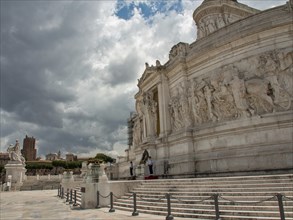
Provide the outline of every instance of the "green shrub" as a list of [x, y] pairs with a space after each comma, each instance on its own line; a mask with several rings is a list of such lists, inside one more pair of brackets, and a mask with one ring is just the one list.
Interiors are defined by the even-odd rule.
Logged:
[[38, 163], [32, 162], [28, 162], [27, 161], [26, 166], [25, 168], [29, 170], [30, 169], [51, 169], [49, 170], [53, 169], [53, 167], [51, 163]]
[[73, 161], [69, 162], [65, 161], [59, 161], [55, 160], [57, 161], [52, 161], [52, 165], [55, 167], [62, 167], [66, 169], [68, 169], [81, 168], [82, 164], [82, 162], [80, 161]]

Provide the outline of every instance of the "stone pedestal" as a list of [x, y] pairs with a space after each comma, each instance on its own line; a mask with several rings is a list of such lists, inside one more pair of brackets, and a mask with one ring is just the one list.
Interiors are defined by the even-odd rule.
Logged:
[[[85, 178], [84, 183], [80, 186], [82, 187], [81, 204], [81, 208], [85, 209], [89, 209], [94, 208], [97, 206], [97, 196], [99, 177], [100, 169], [100, 165], [93, 164], [89, 164], [88, 168], [89, 168]], [[101, 169], [104, 169], [104, 166], [101, 166]]]
[[135, 171], [136, 173], [136, 179], [140, 180], [144, 179], [145, 173], [145, 167], [147, 167], [143, 164], [141, 164], [137, 166]]
[[11, 189], [13, 189], [18, 190], [23, 183], [23, 181], [25, 177], [25, 171], [26, 173], [25, 165], [18, 161], [9, 161], [8, 164], [5, 165], [6, 173], [6, 182], [8, 182], [8, 176], [11, 176]]

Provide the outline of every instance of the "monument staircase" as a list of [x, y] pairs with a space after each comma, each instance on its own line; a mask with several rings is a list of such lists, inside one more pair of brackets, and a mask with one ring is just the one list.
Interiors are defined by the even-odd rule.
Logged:
[[216, 210], [215, 205], [217, 197], [218, 205], [218, 217], [222, 220], [234, 219], [241, 220], [252, 220], [256, 219], [269, 220], [280, 220], [280, 212], [278, 198], [281, 198], [281, 202], [286, 220], [293, 220], [293, 174], [284, 174], [282, 175], [247, 176], [229, 177], [200, 178], [184, 179], [161, 179], [144, 181], [139, 187], [135, 188], [130, 192], [119, 198], [114, 203], [114, 208], [117, 209], [132, 212], [134, 209], [134, 192], [136, 195], [136, 204], [137, 212], [158, 215], [169, 216], [166, 193], [170, 195], [170, 203], [169, 210], [171, 210], [171, 216], [175, 217], [182, 217], [200, 219], [215, 219]]

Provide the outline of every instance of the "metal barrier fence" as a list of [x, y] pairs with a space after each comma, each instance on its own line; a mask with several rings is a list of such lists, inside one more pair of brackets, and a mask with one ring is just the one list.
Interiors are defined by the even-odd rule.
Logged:
[[[279, 193], [271, 197], [258, 201], [253, 202], [235, 201], [224, 197], [219, 194], [214, 194], [207, 198], [200, 200], [192, 201], [193, 204], [204, 203], [211, 200], [214, 206], [215, 214], [215, 220], [221, 220], [219, 204], [219, 200], [223, 200], [230, 203], [228, 205], [253, 205], [262, 203], [268, 201], [278, 201], [280, 220], [285, 220], [285, 213], [284, 208], [283, 201], [293, 201], [293, 199]], [[171, 199], [176, 200], [183, 204], [186, 203], [190, 204], [191, 201], [185, 201], [179, 198], [177, 198], [168, 193], [154, 201], [153, 199], [149, 200], [137, 195], [134, 191], [127, 199], [133, 198], [133, 209], [132, 216], [136, 216], [140, 214], [137, 209], [137, 196], [140, 200], [144, 201], [159, 202], [166, 198], [167, 212], [166, 220], [173, 220], [174, 218], [172, 215]], [[101, 195], [99, 191], [97, 191], [97, 203], [96, 208], [100, 208], [100, 198], [110, 198], [110, 207], [109, 212], [115, 212], [114, 205], [114, 197], [118, 199], [115, 195], [111, 192], [106, 196]], [[76, 194], [78, 193], [74, 189], [74, 196], [71, 188], [69, 197], [69, 189], [67, 189], [66, 198], [66, 202], [69, 202], [69, 205], [73, 203], [73, 207], [77, 205], [77, 198]], [[64, 188], [60, 185], [58, 189], [58, 193], [57, 196], [64, 200]]]
[[[66, 196], [66, 201], [64, 201], [69, 203], [67, 204], [73, 204], [71, 205], [76, 206], [78, 205], [77, 202], [77, 190], [73, 189], [67, 189]], [[61, 185], [58, 188], [57, 197], [62, 198], [60, 199], [64, 199], [65, 196], [64, 189]]]
[[[203, 203], [207, 201], [213, 201], [214, 208], [215, 212], [215, 219], [217, 220], [221, 220], [219, 204], [219, 199], [230, 202], [231, 205], [239, 205], [243, 204], [250, 205], [262, 203], [268, 201], [277, 200], [279, 208], [280, 220], [285, 220], [285, 214], [283, 202], [285, 200], [289, 201], [287, 200], [293, 201], [293, 199], [279, 193], [267, 199], [266, 199], [254, 202], [250, 202], [236, 201], [228, 199], [224, 197], [219, 194], [214, 194], [211, 196], [205, 199], [196, 201], [193, 201], [194, 204], [199, 203]], [[167, 207], [167, 213], [166, 220], [172, 220], [175, 218], [172, 216], [171, 209], [171, 198], [175, 199], [182, 203], [186, 203], [188, 202], [187, 201], [182, 200], [173, 196], [173, 198], [170, 193], [165, 194], [165, 196], [160, 198], [155, 201], [152, 199], [153, 200], [143, 199], [145, 198], [139, 196], [134, 192], [133, 191], [132, 195], [125, 199], [133, 198], [133, 209], [132, 216], [136, 216], [140, 214], [137, 210], [137, 197], [145, 201], [158, 202], [164, 199], [166, 199]], [[99, 201], [99, 197], [106, 198], [110, 197], [110, 208], [109, 212], [113, 212], [115, 211], [113, 201], [113, 197], [117, 198], [111, 191], [109, 195], [105, 196], [101, 195], [98, 190], [97, 193], [97, 208], [101, 207], [100, 206]], [[188, 201], [189, 205], [191, 201]]]

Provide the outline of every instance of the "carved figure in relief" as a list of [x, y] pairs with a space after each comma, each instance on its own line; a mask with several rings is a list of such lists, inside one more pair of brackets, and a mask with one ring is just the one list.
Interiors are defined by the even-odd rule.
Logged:
[[279, 103], [280, 101], [280, 86], [277, 77], [277, 65], [276, 61], [272, 58], [272, 54], [267, 54], [265, 55], [260, 57], [260, 67], [264, 72], [266, 77], [264, 78], [267, 79], [270, 83], [271, 88], [272, 86], [273, 92], [274, 103]]
[[213, 121], [214, 122], [218, 120], [218, 117], [213, 113], [213, 109], [212, 105], [213, 97], [214, 88], [212, 88], [204, 81], [202, 81], [204, 85], [203, 87], [204, 93], [203, 92], [206, 102], [207, 105], [208, 119]]
[[201, 119], [201, 123], [203, 122], [207, 122], [209, 119], [208, 110], [208, 106], [206, 100], [205, 93], [204, 95], [203, 89], [199, 89], [201, 90], [197, 90], [196, 96], [198, 101], [197, 104], [197, 109], [199, 116]]
[[141, 143], [142, 139], [142, 126], [139, 118], [137, 118], [137, 120], [135, 122], [133, 129], [134, 133], [133, 131], [133, 144], [135, 147], [139, 145]]
[[280, 63], [280, 70], [282, 71], [286, 71], [284, 70], [291, 69], [291, 71], [293, 67], [292, 65], [293, 55], [293, 51], [287, 52], [283, 51], [279, 51], [277, 54], [278, 59]]
[[199, 100], [197, 96], [196, 98], [195, 92], [197, 92], [198, 88], [197, 89], [197, 84], [195, 80], [194, 78], [191, 83], [191, 87], [189, 89], [189, 94], [188, 99], [189, 97], [189, 103], [191, 110], [191, 111], [195, 125], [197, 123], [201, 124], [203, 122], [201, 117], [199, 115], [199, 107], [198, 109]]
[[216, 113], [217, 111], [218, 120], [221, 120], [230, 118], [234, 118], [237, 114], [237, 112], [236, 107], [234, 103], [234, 99], [232, 93], [227, 87], [228, 86], [222, 83], [223, 82], [211, 81], [211, 83], [214, 88], [214, 90], [212, 94], [213, 96], [213, 105], [215, 108]]
[[233, 22], [234, 22], [234, 20], [231, 15], [232, 14], [225, 14], [224, 16], [224, 20], [227, 25]]
[[219, 29], [225, 26], [225, 23], [223, 18], [222, 15], [220, 15], [220, 14], [216, 16], [215, 19], [215, 23], [218, 29]]
[[245, 82], [245, 86], [247, 90], [249, 101], [250, 99], [250, 104], [257, 114], [264, 112], [270, 112], [275, 111], [274, 103], [273, 102], [272, 98], [268, 95], [269, 93], [269, 82], [265, 80], [261, 79], [253, 78], [255, 79], [250, 79], [246, 81]]
[[152, 125], [152, 129], [154, 133], [154, 135], [157, 135], [158, 130], [157, 125], [157, 119], [158, 121], [157, 112], [158, 111], [157, 106], [158, 106], [156, 101], [152, 100], [150, 108], [151, 114]]
[[[290, 77], [290, 72], [288, 75], [286, 72], [286, 69], [289, 68], [290, 56], [288, 57], [283, 57], [283, 59], [278, 59], [276, 58], [280, 56], [280, 53], [272, 52], [260, 56], [260, 64], [259, 69], [264, 72], [265, 78], [265, 79], [269, 81], [272, 93], [271, 94], [274, 104], [275, 104], [283, 109], [287, 110], [290, 108], [292, 99], [292, 95], [290, 93], [290, 87], [292, 90], [292, 88], [289, 84], [289, 88], [288, 86], [288, 82], [290, 84], [292, 77], [293, 76]], [[283, 67], [285, 70], [283, 71], [282, 72]]]
[[293, 73], [292, 75], [293, 69], [293, 51], [286, 52], [284, 51], [279, 51], [277, 54], [278, 59], [280, 63], [280, 67], [279, 65], [280, 71], [279, 78], [280, 86], [287, 92], [290, 102], [292, 101], [293, 93]]
[[241, 112], [240, 113], [238, 116], [238, 117], [245, 116], [243, 117], [248, 117], [252, 115], [253, 110], [250, 108], [246, 98], [246, 89], [245, 85], [244, 80], [239, 78], [238, 75], [239, 74], [235, 74], [232, 81], [230, 81], [230, 85], [232, 89], [232, 92], [237, 110]]
[[180, 84], [177, 89], [178, 89], [178, 93], [180, 98], [179, 97], [180, 107], [180, 111], [184, 121], [185, 127], [190, 127], [192, 125], [192, 121], [190, 115], [190, 111], [189, 104], [187, 96], [187, 93], [183, 83], [180, 83]]
[[207, 32], [206, 27], [204, 23], [205, 22], [199, 22], [198, 37], [200, 38], [206, 36], [207, 36]]
[[174, 130], [177, 130], [183, 127], [183, 123], [182, 122], [183, 120], [180, 114], [179, 109], [179, 102], [177, 97], [173, 97], [171, 100], [170, 105], [169, 103], [169, 108], [172, 120], [172, 126]]
[[147, 136], [153, 136], [155, 133], [153, 123], [152, 109], [152, 105], [153, 99], [152, 101], [153, 95], [151, 92], [147, 92], [143, 94], [143, 110], [145, 117], [146, 122], [146, 126]]
[[206, 26], [210, 34], [211, 33], [213, 32], [216, 31], [215, 21], [209, 16], [206, 18]]
[[143, 112], [142, 107], [143, 109], [142, 105], [143, 105], [142, 101], [138, 100], [136, 102], [136, 111], [139, 117], [143, 115]]

